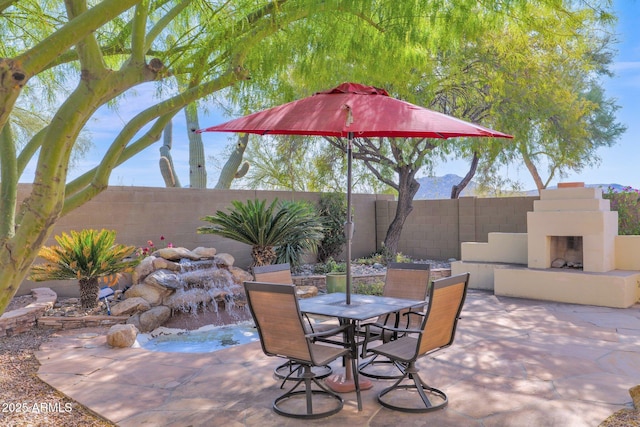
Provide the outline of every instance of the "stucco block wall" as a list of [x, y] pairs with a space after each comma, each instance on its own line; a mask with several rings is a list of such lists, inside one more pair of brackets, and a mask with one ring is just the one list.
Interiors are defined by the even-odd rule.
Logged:
[[495, 262], [519, 264], [527, 265], [527, 233], [501, 233], [493, 232], [488, 234], [488, 242], [463, 242], [461, 245], [461, 257], [464, 261], [475, 262]]
[[[87, 228], [116, 230], [116, 242], [141, 247], [147, 246], [147, 241], [152, 240], [157, 247], [163, 247], [170, 243], [192, 249], [199, 246], [214, 247], [220, 252], [231, 253], [235, 258], [235, 265], [245, 269], [251, 264], [250, 246], [210, 234], [197, 234], [197, 228], [209, 224], [199, 219], [207, 215], [213, 215], [218, 210], [226, 211], [234, 200], [245, 201], [251, 199], [268, 200], [305, 200], [317, 202], [321, 194], [315, 193], [240, 190], [228, 190], [113, 186], [109, 188], [84, 205], [59, 220], [45, 245], [56, 245], [54, 236], [64, 232]], [[352, 246], [353, 257], [362, 257], [374, 252], [376, 247], [376, 223], [375, 204], [377, 200], [392, 199], [387, 195], [354, 194], [353, 201], [356, 230]], [[34, 288], [46, 286], [52, 288], [61, 296], [77, 295], [77, 284], [73, 281], [41, 282], [37, 283], [25, 280], [19, 291], [19, 295], [27, 294]], [[19, 197], [21, 201], [28, 193], [30, 185], [19, 185]], [[164, 236], [166, 240], [160, 242], [160, 236]]]
[[[239, 267], [245, 268], [251, 263], [250, 246], [212, 235], [196, 233], [197, 227], [208, 224], [199, 218], [230, 208], [232, 200], [264, 199], [269, 200], [307, 200], [315, 202], [321, 197], [318, 193], [283, 192], [269, 191], [132, 187], [113, 186], [109, 188], [84, 205], [60, 219], [46, 245], [55, 245], [54, 236], [66, 231], [90, 228], [116, 230], [118, 242], [144, 248], [150, 239], [159, 247], [169, 243], [190, 248], [201, 246], [217, 248], [219, 252], [227, 252], [234, 256]], [[404, 225], [399, 251], [416, 259], [460, 259], [461, 242], [487, 242], [489, 232], [526, 233], [526, 212], [532, 210], [535, 197], [522, 197], [482, 199], [474, 197], [464, 197], [457, 200], [414, 200], [414, 209]], [[366, 256], [380, 249], [390, 223], [394, 218], [397, 202], [389, 195], [354, 194], [353, 198], [355, 231], [352, 247], [353, 258]], [[26, 280], [19, 291], [19, 295], [27, 294], [33, 288], [45, 286], [52, 287], [61, 296], [77, 295], [76, 281], [35, 283]], [[19, 200], [27, 196], [30, 185], [19, 185]], [[166, 241], [160, 242], [160, 235], [165, 236]]]
[[[515, 233], [527, 233], [526, 214], [533, 209], [533, 203], [538, 197], [481, 198], [471, 197], [463, 197], [456, 200], [418, 200], [413, 202], [414, 209], [404, 225], [400, 240], [399, 251], [414, 258], [431, 259], [461, 259], [461, 243], [466, 242], [487, 242], [491, 232]], [[388, 228], [395, 215], [397, 202], [392, 200], [376, 201], [376, 228], [378, 235], [378, 249], [380, 249]]]
[[640, 235], [618, 235], [615, 240], [616, 269], [625, 270], [640, 270]]

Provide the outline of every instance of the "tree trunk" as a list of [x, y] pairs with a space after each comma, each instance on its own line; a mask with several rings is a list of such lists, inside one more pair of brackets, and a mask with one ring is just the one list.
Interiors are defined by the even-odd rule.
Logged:
[[537, 170], [536, 166], [531, 159], [527, 150], [522, 144], [520, 150], [523, 160], [533, 179], [539, 192], [546, 187], [541, 178]]
[[89, 278], [83, 278], [79, 279], [80, 295], [81, 308], [85, 309], [89, 309], [97, 307], [98, 303], [99, 289], [100, 291], [98, 279], [97, 277], [91, 277]]
[[460, 183], [452, 187], [451, 195], [451, 199], [458, 199], [461, 193], [464, 189], [469, 184], [476, 172], [479, 161], [478, 153], [474, 150], [472, 161], [469, 170], [465, 176], [460, 182]]
[[420, 186], [419, 182], [415, 178], [415, 172], [408, 167], [400, 169], [399, 176], [398, 199], [396, 213], [394, 218], [390, 224], [384, 242], [385, 250], [388, 257], [396, 256], [400, 237], [404, 223], [409, 215], [413, 211], [412, 201]]
[[277, 258], [274, 246], [256, 246], [258, 245], [252, 247], [251, 255], [253, 259], [254, 264], [251, 266], [259, 266], [270, 265], [274, 263]]

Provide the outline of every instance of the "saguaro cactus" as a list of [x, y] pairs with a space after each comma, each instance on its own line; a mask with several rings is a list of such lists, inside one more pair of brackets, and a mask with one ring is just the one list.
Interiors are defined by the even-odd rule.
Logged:
[[163, 138], [163, 144], [160, 148], [160, 152], [161, 156], [159, 161], [159, 165], [161, 173], [165, 182], [166, 187], [181, 187], [179, 180], [174, 167], [170, 151], [172, 144], [172, 121], [169, 121], [165, 127]]
[[201, 134], [196, 134], [194, 131], [199, 128], [199, 124], [197, 108], [197, 104], [191, 103], [185, 109], [185, 113], [187, 125], [189, 142], [189, 155], [190, 177], [190, 188], [206, 188], [207, 180], [207, 176], [205, 162], [204, 148]]
[[221, 171], [218, 182], [215, 187], [217, 189], [229, 189], [233, 180], [245, 176], [249, 169], [249, 162], [242, 163], [243, 155], [248, 143], [249, 135], [247, 134], [240, 134], [236, 146]]

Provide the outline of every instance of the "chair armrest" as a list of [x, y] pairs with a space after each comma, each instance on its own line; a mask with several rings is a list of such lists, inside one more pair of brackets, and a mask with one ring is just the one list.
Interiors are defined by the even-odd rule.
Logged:
[[[367, 344], [372, 341], [376, 341], [370, 337], [372, 337], [370, 330], [370, 326], [375, 326], [381, 329], [382, 331], [380, 335], [383, 336], [385, 330], [393, 332], [395, 337], [405, 334], [416, 333], [422, 333], [422, 329], [413, 329], [397, 327], [387, 326], [383, 324], [379, 323], [371, 323], [365, 325], [365, 336], [364, 340], [362, 344], [362, 351], [361, 353], [364, 358], [367, 354]], [[413, 314], [419, 314], [418, 312]]]
[[338, 326], [332, 329], [324, 331], [311, 333], [309, 334], [305, 334], [306, 339], [314, 339], [332, 336], [345, 332], [352, 327], [349, 323], [344, 325]]

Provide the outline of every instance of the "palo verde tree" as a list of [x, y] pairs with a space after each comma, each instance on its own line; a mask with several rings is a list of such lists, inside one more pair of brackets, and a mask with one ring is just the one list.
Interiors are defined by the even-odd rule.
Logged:
[[[423, 66], [425, 49], [441, 49], [473, 34], [477, 35], [504, 19], [504, 14], [526, 6], [527, 0], [488, 1], [462, 0], [446, 3], [440, 1], [354, 0], [234, 0], [223, 2], [204, 0], [105, 0], [98, 2], [76, 0], [40, 2], [33, 0], [7, 0], [0, 2], [0, 154], [0, 313], [7, 306], [51, 232], [58, 218], [87, 202], [106, 188], [112, 170], [158, 140], [169, 121], [184, 107], [236, 85], [240, 94], [263, 93], [266, 86], [276, 90], [295, 67], [297, 75], [315, 83], [302, 89], [314, 91], [344, 79], [368, 82], [382, 86], [387, 76], [399, 75], [398, 70], [427, 69]], [[100, 108], [129, 101], [140, 84], [156, 83], [159, 97], [141, 102], [139, 112], [123, 124], [95, 166], [71, 181], [67, 175], [72, 152], [82, 131]], [[10, 125], [25, 96], [40, 86], [48, 89], [57, 103], [50, 120], [19, 148]], [[27, 178], [32, 184], [18, 205], [18, 182]], [[28, 163], [37, 165], [33, 179], [23, 176]], [[540, 0], [540, 3], [558, 4], [555, 0]], [[292, 92], [283, 92], [282, 97], [292, 96]]]
[[460, 157], [470, 160], [470, 168], [462, 183], [453, 188], [452, 196], [456, 198], [478, 169], [480, 183], [500, 181], [496, 175], [501, 166], [517, 167], [524, 166], [531, 175], [539, 191], [552, 181], [598, 163], [597, 150], [614, 144], [625, 129], [615, 118], [616, 105], [614, 100], [606, 97], [600, 78], [608, 75], [614, 48], [611, 33], [612, 16], [578, 2], [571, 14], [557, 14], [552, 10], [533, 5], [523, 8], [522, 12], [527, 19], [507, 17], [503, 29], [485, 34], [482, 38], [447, 57], [443, 69], [457, 70], [438, 95], [440, 110], [467, 119], [478, 117], [480, 122], [515, 135], [514, 141], [471, 139], [440, 145], [436, 152], [443, 157]]
[[[474, 14], [468, 19], [454, 12], [461, 9], [442, 10], [425, 1], [365, 0], [330, 0], [320, 3], [310, 0], [232, 0], [227, 2], [172, 0], [155, 2], [146, 0], [105, 0], [98, 3], [76, 0], [46, 2], [7, 0], [0, 3], [0, 127], [0, 313], [4, 310], [26, 275], [39, 250], [49, 237], [58, 218], [86, 202], [105, 189], [112, 170], [159, 139], [162, 131], [176, 113], [186, 106], [251, 77], [253, 82], [265, 82], [282, 76], [296, 60], [311, 74], [316, 73], [322, 64], [337, 61], [360, 71], [358, 78], [366, 76], [365, 69], [388, 74], [392, 65], [408, 70], [414, 62], [414, 47], [429, 43], [433, 33], [426, 31], [428, 21], [439, 22], [448, 29], [447, 34], [461, 33], [469, 21], [480, 22]], [[70, 157], [80, 134], [100, 107], [115, 104], [129, 97], [139, 84], [158, 82], [162, 96], [143, 105], [139, 113], [123, 125], [96, 166], [72, 181], [67, 179]], [[19, 149], [11, 129], [12, 118], [23, 103], [23, 96], [39, 85], [52, 88], [51, 92], [58, 95], [58, 104], [50, 120]], [[26, 167], [31, 161], [37, 165], [29, 192], [19, 206], [17, 189]], [[311, 42], [313, 46], [313, 61], [302, 61]], [[458, 4], [468, 9], [476, 1], [458, 0]], [[56, 92], [55, 87], [64, 87], [69, 93]], [[512, 0], [521, 5], [524, 0]]]
[[[359, 70], [375, 70], [379, 63], [410, 67], [412, 46], [429, 42], [424, 20], [435, 19], [437, 8], [424, 1], [398, 2], [391, 0], [330, 0], [320, 3], [310, 0], [234, 0], [226, 2], [169, 0], [156, 2], [145, 0], [105, 0], [98, 3], [76, 0], [46, 2], [7, 0], [0, 3], [0, 125], [0, 313], [4, 310], [28, 272], [40, 249], [49, 237], [58, 218], [88, 201], [106, 188], [112, 170], [158, 140], [163, 130], [175, 114], [186, 106], [249, 78], [256, 82], [277, 78], [314, 43], [314, 53], [323, 57], [325, 62], [340, 60], [346, 65], [358, 64]], [[144, 102], [138, 113], [124, 124], [95, 166], [70, 182], [67, 178], [70, 157], [80, 134], [99, 108], [131, 99], [137, 86], [150, 82], [158, 83], [160, 97]], [[47, 87], [57, 96], [57, 104], [51, 118], [23, 146], [18, 147], [11, 128], [12, 117], [23, 103], [23, 96], [39, 85]], [[23, 176], [28, 163], [36, 163], [36, 172], [25, 198], [18, 204], [18, 181], [30, 178]], [[463, 28], [457, 16], [450, 28]], [[56, 87], [64, 87], [69, 93], [57, 92]], [[470, 0], [460, 0], [461, 4], [476, 4]], [[381, 67], [380, 72], [389, 72], [388, 67]], [[180, 86], [174, 76], [180, 76]]]

